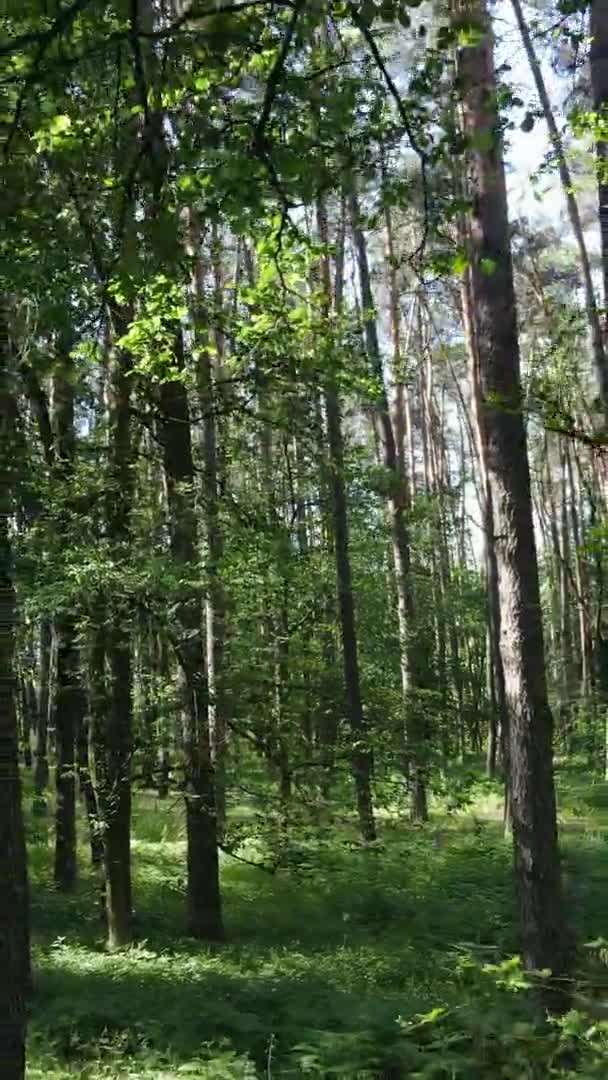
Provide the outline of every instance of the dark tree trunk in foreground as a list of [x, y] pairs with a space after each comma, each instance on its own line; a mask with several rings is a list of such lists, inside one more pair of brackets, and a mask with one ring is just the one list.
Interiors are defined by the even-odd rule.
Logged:
[[[202, 633], [203, 599], [200, 587], [194, 582], [200, 574], [195, 496], [195, 481], [187, 391], [184, 382], [179, 379], [162, 383], [160, 393], [161, 415], [160, 430], [164, 456], [172, 554], [177, 574], [181, 582], [175, 613], [177, 639], [176, 650], [186, 700], [184, 738], [188, 881], [187, 886], [188, 918], [190, 931], [194, 937], [215, 940], [223, 939], [214, 776], [209, 730], [207, 691]], [[183, 365], [181, 334], [176, 335], [179, 362]]]
[[14, 438], [15, 403], [8, 370], [9, 348], [7, 327], [0, 311], [0, 1074], [3, 1080], [23, 1080], [25, 1073], [26, 1000], [30, 980], [28, 907], [26, 863], [18, 757], [18, 741], [15, 702], [14, 640], [15, 620], [15, 599], [9, 538], [9, 522], [12, 506], [11, 493], [14, 463]]
[[505, 179], [496, 96], [492, 32], [484, 0], [468, 0], [453, 7], [453, 19], [477, 26], [482, 36], [477, 45], [458, 49], [458, 72], [463, 104], [464, 133], [470, 140], [467, 165], [473, 209], [469, 224], [469, 286], [472, 300], [476, 349], [474, 378], [480, 394], [482, 446], [493, 501], [500, 598], [501, 642], [509, 717], [512, 818], [523, 958], [526, 969], [550, 969], [556, 977], [564, 973], [566, 962], [552, 762], [552, 716], [548, 705], [537, 562], [533, 526], [528, 453], [522, 413], [518, 337], [509, 235]]

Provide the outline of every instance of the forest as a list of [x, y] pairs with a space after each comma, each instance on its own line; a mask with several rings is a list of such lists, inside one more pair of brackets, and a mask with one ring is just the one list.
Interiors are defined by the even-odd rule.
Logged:
[[331, 1080], [571, 1080], [608, 1074], [608, 0], [2, 0], [0, 33], [0, 1080], [326, 1079]]

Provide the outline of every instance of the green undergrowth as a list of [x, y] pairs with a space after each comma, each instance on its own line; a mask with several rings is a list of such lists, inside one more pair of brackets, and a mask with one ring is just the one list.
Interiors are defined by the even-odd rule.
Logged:
[[[346, 827], [329, 843], [324, 828], [291, 834], [288, 867], [271, 873], [226, 854], [221, 867], [228, 944], [212, 948], [188, 939], [184, 925], [184, 843], [180, 804], [137, 795], [133, 849], [136, 941], [130, 948], [110, 956], [101, 942], [96, 884], [86, 868], [86, 848], [81, 851], [83, 869], [77, 892], [68, 898], [52, 888], [50, 833], [40, 819], [28, 820], [36, 987], [29, 1030], [29, 1080], [202, 1077], [215, 1078], [345, 1077], [366, 1078], [429, 1077], [438, 1080], [608, 1076], [608, 1022], [583, 1010], [569, 1013], [559, 1024], [546, 1025], [535, 994], [528, 989], [517, 964], [510, 845], [501, 834], [498, 790], [468, 774], [469, 799], [449, 813], [448, 796], [439, 798], [430, 824], [421, 830], [385, 816], [377, 845], [363, 851]], [[608, 894], [608, 786], [575, 769], [560, 770], [560, 825], [568, 915], [580, 943], [580, 990], [600, 1007], [608, 957], [606, 902]], [[260, 842], [240, 848], [240, 857], [255, 861], [265, 856]]]

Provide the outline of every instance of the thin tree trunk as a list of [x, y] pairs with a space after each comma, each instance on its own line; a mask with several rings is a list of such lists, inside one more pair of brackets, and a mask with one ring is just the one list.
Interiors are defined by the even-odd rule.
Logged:
[[[202, 345], [197, 363], [197, 388], [202, 415], [203, 495], [203, 514], [207, 585], [205, 600], [205, 631], [208, 708], [208, 722], [215, 779], [216, 804], [218, 835], [222, 835], [225, 827], [226, 807], [225, 776], [228, 727], [222, 683], [222, 668], [224, 653], [225, 621], [225, 605], [221, 565], [224, 544], [220, 522], [220, 504], [216, 413], [218, 408], [217, 378], [218, 365], [206, 342], [207, 328], [204, 323], [207, 314], [204, 308], [205, 274], [201, 249], [201, 231], [197, 215], [192, 209], [189, 213], [189, 242], [196, 262], [192, 282], [195, 334]], [[219, 237], [215, 231], [212, 243], [212, 260], [214, 269], [216, 302], [221, 298]], [[218, 343], [223, 350], [223, 336]], [[221, 313], [215, 312], [216, 321]]]
[[[608, 6], [604, 0], [592, 0], [591, 5], [590, 30], [591, 37], [590, 62], [591, 78], [594, 106], [596, 112], [605, 116], [605, 111], [608, 106]], [[604, 324], [604, 347], [606, 347], [606, 337], [608, 326], [608, 142], [599, 139], [596, 144], [596, 155], [598, 175], [599, 218], [601, 234], [601, 246], [604, 292], [605, 319]], [[608, 415], [608, 391], [602, 383], [602, 402]]]
[[[520, 0], [511, 0], [512, 5], [541, 104], [558, 167], [572, 230], [578, 249], [585, 296], [585, 307], [590, 333], [595, 366], [604, 407], [608, 412], [608, 367], [588, 252], [573, 183], [562, 140], [557, 126], [541, 68], [524, 14]], [[608, 20], [606, 26], [606, 39], [608, 43]], [[608, 258], [608, 234], [605, 252]], [[608, 215], [608, 186], [606, 192]], [[600, 0], [595, 3], [599, 9]], [[605, 93], [608, 93], [608, 80]], [[608, 233], [608, 220], [605, 227]]]
[[37, 716], [33, 747], [33, 772], [34, 792], [32, 811], [35, 815], [45, 815], [47, 811], [46, 792], [49, 780], [48, 747], [48, 732], [50, 696], [52, 625], [50, 620], [43, 616], [40, 622], [40, 656], [38, 672], [37, 707]]
[[516, 878], [518, 890], [523, 961], [526, 969], [550, 969], [555, 977], [563, 975], [566, 967], [566, 940], [563, 920], [552, 759], [552, 720], [547, 694], [538, 573], [534, 535], [528, 454], [522, 410], [518, 338], [509, 233], [505, 177], [498, 113], [491, 26], [484, 0], [465, 0], [452, 8], [455, 28], [461, 20], [479, 30], [479, 43], [458, 49], [457, 70], [462, 95], [464, 135], [469, 139], [468, 160], [470, 191], [473, 201], [468, 247], [470, 263], [467, 274], [471, 297], [477, 355], [473, 375], [481, 406], [482, 450], [488, 474], [496, 521], [495, 542], [499, 583], [502, 650], [509, 721], [511, 796]]
[[579, 645], [581, 662], [580, 695], [584, 702], [588, 701], [591, 693], [592, 675], [592, 642], [590, 618], [588, 607], [588, 590], [587, 571], [581, 550], [582, 538], [580, 525], [578, 492], [572, 462], [570, 449], [567, 445], [565, 450], [570, 492], [570, 517], [572, 522], [577, 596], [578, 600]]
[[[108, 675], [105, 716], [95, 735], [94, 744], [104, 761], [96, 763], [97, 795], [103, 831], [106, 913], [109, 949], [119, 948], [131, 940], [131, 870], [130, 837], [131, 812], [132, 686], [131, 631], [126, 607], [118, 596], [113, 598], [107, 610], [105, 649]], [[128, 311], [108, 310], [110, 345], [107, 362], [106, 391], [110, 491], [108, 495], [106, 516], [108, 539], [118, 560], [124, 558], [130, 542], [130, 518], [133, 496], [133, 476], [131, 434], [131, 388], [129, 356], [113, 344], [128, 325]]]
[[384, 379], [371, 285], [366, 241], [360, 221], [360, 210], [357, 197], [353, 195], [350, 201], [352, 224], [363, 310], [366, 348], [376, 383], [376, 400], [373, 413], [388, 488], [387, 505], [397, 597], [402, 705], [404, 717], [404, 737], [411, 798], [411, 816], [413, 821], [423, 822], [427, 819], [426, 774], [424, 723], [417, 694], [420, 684], [420, 662], [416, 648], [414, 591], [412, 579], [410, 543], [406, 517], [409, 506], [407, 482], [399, 457]]

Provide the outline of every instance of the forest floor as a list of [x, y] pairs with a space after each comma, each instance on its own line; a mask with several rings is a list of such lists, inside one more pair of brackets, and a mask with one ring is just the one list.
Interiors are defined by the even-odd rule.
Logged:
[[[49, 821], [28, 818], [35, 983], [29, 1031], [29, 1080], [202, 1077], [217, 1080], [236, 1078], [326, 1077], [363, 1078], [431, 1077], [437, 1080], [544, 1077], [608, 1077], [608, 1021], [579, 1012], [547, 1027], [517, 965], [510, 843], [501, 836], [499, 791], [484, 783], [467, 809], [450, 813], [438, 802], [428, 826], [420, 830], [386, 817], [376, 847], [363, 851], [346, 833], [329, 844], [323, 832], [294, 841], [290, 868], [269, 873], [226, 855], [221, 866], [228, 944], [211, 948], [188, 939], [184, 925], [184, 842], [178, 801], [136, 796], [133, 848], [136, 944], [114, 955], [107, 954], [100, 934], [98, 889], [93, 875], [84, 869], [75, 895], [60, 895], [53, 887]], [[568, 918], [580, 942], [579, 975], [585, 992], [601, 1011], [604, 981], [608, 1000], [608, 913], [608, 785], [579, 769], [559, 769], [559, 813]], [[82, 866], [86, 866], [85, 830], [82, 826]]]

